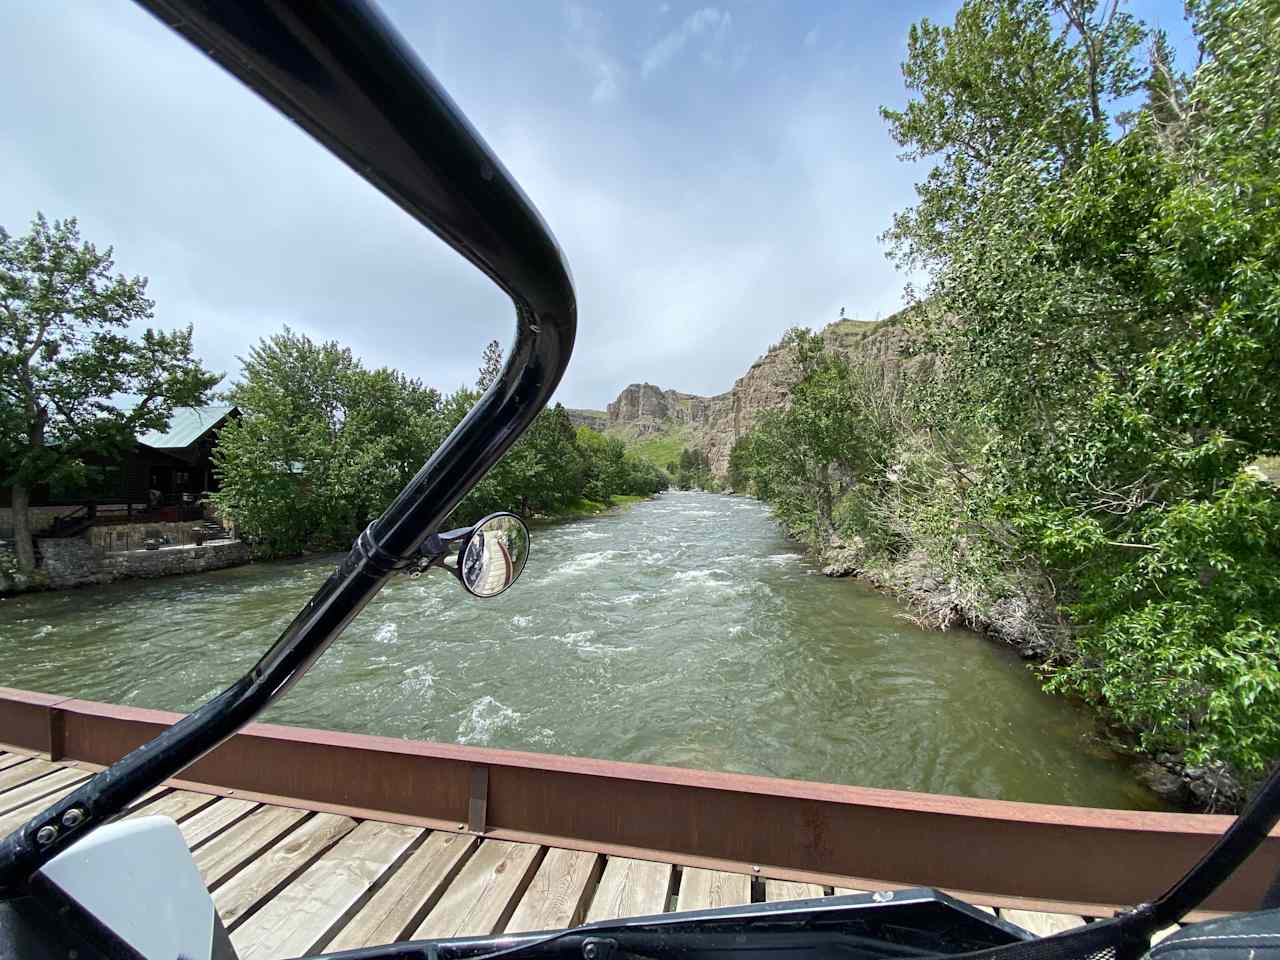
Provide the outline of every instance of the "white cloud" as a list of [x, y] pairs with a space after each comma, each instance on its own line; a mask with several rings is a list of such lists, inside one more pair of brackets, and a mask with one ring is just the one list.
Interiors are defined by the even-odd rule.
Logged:
[[642, 60], [641, 75], [647, 78], [675, 58], [690, 41], [700, 36], [707, 35], [709, 40], [703, 55], [706, 60], [713, 61], [717, 58], [716, 48], [730, 27], [732, 20], [731, 13], [713, 7], [705, 7], [696, 11], [688, 17], [676, 28], [664, 36], [647, 50]]
[[817, 45], [821, 32], [819, 27], [816, 25], [808, 31], [804, 38], [803, 43], [806, 48], [813, 48]]
[[[390, 13], [545, 215], [569, 259], [578, 286], [580, 327], [575, 356], [556, 398], [570, 406], [601, 407], [633, 380], [711, 395], [726, 390], [788, 325], [835, 320], [840, 307], [867, 320], [898, 306], [902, 281], [874, 242], [895, 211], [912, 202], [912, 172], [900, 163], [874, 107], [901, 94], [896, 73], [858, 57], [826, 62], [795, 43], [809, 27], [775, 16], [766, 23], [736, 14], [671, 12], [671, 25], [687, 30], [636, 97], [641, 57], [621, 53], [638, 31], [653, 30], [653, 8], [591, 7], [592, 0], [566, 0], [557, 17], [529, 13], [515, 1], [499, 9], [520, 24], [512, 42], [497, 44], [489, 27], [495, 14], [469, 7], [467, 15], [390, 0]], [[24, 83], [0, 88], [0, 115], [13, 119], [14, 137], [0, 137], [0, 224], [21, 232], [37, 208], [52, 216], [78, 215], [87, 240], [116, 246], [118, 270], [149, 275], [160, 327], [194, 323], [198, 352], [211, 368], [237, 374], [237, 356], [285, 322], [319, 339], [338, 339], [369, 365], [389, 364], [446, 390], [474, 380], [479, 353], [488, 339], [510, 339], [511, 302], [478, 272], [280, 116], [144, 12], [83, 0], [72, 14], [55, 5], [20, 5], [0, 36], [0, 57]], [[726, 80], [690, 99], [675, 65], [702, 57], [717, 42]], [[823, 45], [857, 31], [823, 18]], [[750, 51], [751, 66], [730, 79], [727, 71]], [[888, 59], [898, 52], [877, 36], [874, 46]]]
[[575, 4], [568, 4], [564, 10], [569, 29], [568, 47], [571, 54], [586, 70], [592, 81], [590, 98], [593, 103], [600, 104], [612, 102], [618, 98], [624, 73], [623, 65], [605, 50], [601, 38], [603, 17], [600, 13]]

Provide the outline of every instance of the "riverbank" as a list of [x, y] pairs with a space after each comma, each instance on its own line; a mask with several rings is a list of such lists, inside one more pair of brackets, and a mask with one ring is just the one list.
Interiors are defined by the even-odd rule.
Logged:
[[556, 523], [593, 518], [643, 502], [655, 499], [660, 495], [616, 495], [610, 498], [609, 503], [581, 498], [557, 510], [537, 513], [530, 518], [531, 522], [542, 523]]
[[[823, 550], [809, 549], [826, 577], [856, 579], [889, 594], [909, 609], [913, 621], [923, 628], [942, 631], [961, 627], [1013, 648], [1041, 678], [1051, 674], [1050, 660], [1062, 656], [1062, 647], [1048, 641], [1045, 624], [1062, 631], [1069, 629], [1050, 597], [1029, 591], [1001, 598], [993, 604], [981, 604], [973, 594], [962, 589], [932, 565], [922, 551], [913, 551], [899, 564], [870, 564], [859, 544], [833, 539]], [[1117, 727], [1098, 712], [1098, 721], [1111, 747], [1139, 759], [1134, 768], [1139, 781], [1169, 802], [1184, 809], [1211, 812], [1235, 812], [1241, 808], [1246, 797], [1242, 786], [1226, 769], [1189, 765], [1183, 756], [1165, 752], [1151, 753], [1141, 749], [1137, 732]]]

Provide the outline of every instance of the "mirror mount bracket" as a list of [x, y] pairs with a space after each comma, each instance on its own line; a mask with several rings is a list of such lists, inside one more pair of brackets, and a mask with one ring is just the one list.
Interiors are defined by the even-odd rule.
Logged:
[[[367, 564], [383, 574], [389, 574], [405, 568], [417, 562], [415, 557], [406, 558], [397, 556], [381, 547], [377, 541], [373, 530], [374, 524], [370, 524], [353, 542], [352, 550], [362, 555]], [[428, 542], [434, 538], [428, 538]]]

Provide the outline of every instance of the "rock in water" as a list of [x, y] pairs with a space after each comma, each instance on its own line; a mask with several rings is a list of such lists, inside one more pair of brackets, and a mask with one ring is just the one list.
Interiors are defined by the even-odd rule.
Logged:
[[1183, 807], [1189, 802], [1191, 795], [1185, 780], [1159, 763], [1148, 761], [1142, 761], [1135, 765], [1135, 773], [1139, 781], [1146, 785], [1158, 796], [1165, 800]]

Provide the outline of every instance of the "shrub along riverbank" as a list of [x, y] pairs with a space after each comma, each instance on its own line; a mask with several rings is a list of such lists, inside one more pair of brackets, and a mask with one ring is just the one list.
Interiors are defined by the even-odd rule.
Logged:
[[922, 21], [912, 28], [904, 74], [913, 97], [903, 111], [882, 111], [907, 157], [935, 161], [915, 207], [899, 214], [886, 238], [902, 264], [929, 271], [927, 294], [901, 319], [923, 361], [906, 370], [835, 353], [803, 330], [788, 335], [802, 374], [786, 411], [773, 411], [732, 450], [729, 483], [768, 500], [786, 526], [840, 564], [914, 597], [926, 622], [983, 625], [1037, 653], [1048, 688], [1083, 698], [1187, 784], [1203, 806], [1229, 807], [1280, 758], [1280, 497], [1252, 463], [1280, 452], [1280, 127], [1268, 111], [1280, 100], [1280, 11], [1265, 0], [1192, 0], [1189, 10], [1204, 57], [1192, 76], [1179, 73], [1163, 36], [1087, 0], [967, 0], [949, 28]]
[[[261, 559], [344, 548], [379, 514], [473, 406], [501, 369], [501, 355], [496, 341], [488, 346], [476, 389], [464, 388], [447, 395], [391, 369], [369, 370], [337, 343], [318, 343], [286, 329], [251, 348], [240, 379], [227, 394], [243, 415], [223, 428], [214, 456], [221, 487], [212, 499]], [[566, 411], [559, 404], [540, 413], [531, 427], [453, 512], [450, 522], [462, 526], [495, 511], [510, 510], [526, 517], [573, 515], [588, 504], [610, 505], [617, 498], [649, 496], [667, 487], [667, 477], [655, 467], [625, 452], [623, 442], [571, 424]]]

